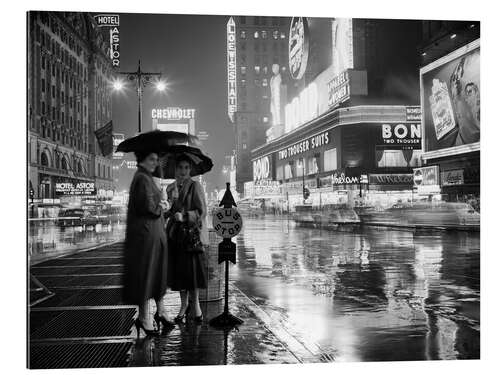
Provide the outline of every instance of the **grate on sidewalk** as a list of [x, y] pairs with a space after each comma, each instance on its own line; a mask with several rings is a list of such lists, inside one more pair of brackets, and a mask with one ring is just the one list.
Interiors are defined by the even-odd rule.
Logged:
[[[36, 340], [62, 338], [77, 338], [98, 337], [127, 336], [130, 334], [134, 316], [136, 313], [136, 308], [126, 308], [118, 310], [69, 310], [61, 312], [46, 323], [38, 328], [31, 326], [31, 340]], [[30, 314], [30, 321], [41, 321], [40, 315], [46, 313], [39, 311], [32, 311]]]
[[30, 347], [29, 365], [29, 369], [83, 368], [112, 367], [122, 367], [127, 366], [128, 354], [132, 345], [131, 341], [121, 343], [84, 343], [60, 344], [35, 344]]

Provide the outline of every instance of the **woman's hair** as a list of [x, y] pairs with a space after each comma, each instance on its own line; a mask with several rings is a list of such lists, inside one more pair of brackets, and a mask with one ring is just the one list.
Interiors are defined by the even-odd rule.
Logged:
[[175, 162], [176, 166], [181, 162], [183, 161], [188, 162], [188, 163], [192, 169], [192, 161], [188, 156], [184, 154], [180, 154], [175, 158]]
[[137, 163], [141, 163], [143, 161], [151, 154], [155, 153], [156, 152], [148, 151], [137, 151], [133, 153], [135, 154]]

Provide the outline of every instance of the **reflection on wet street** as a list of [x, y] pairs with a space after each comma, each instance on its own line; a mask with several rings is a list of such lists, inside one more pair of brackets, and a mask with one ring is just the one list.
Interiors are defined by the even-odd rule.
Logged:
[[478, 233], [454, 232], [428, 232], [416, 233], [376, 228], [367, 228], [348, 231], [331, 231], [297, 226], [293, 221], [275, 219], [271, 217], [263, 220], [245, 219], [243, 232], [237, 238], [237, 264], [231, 269], [231, 277], [238, 288], [316, 356], [340, 361], [418, 360], [479, 358], [480, 332], [479, 299], [480, 295], [479, 254], [480, 239]]
[[125, 223], [118, 223], [116, 222], [104, 224], [99, 223], [94, 225], [66, 226], [57, 225], [55, 222], [51, 221], [44, 222], [30, 221], [28, 225], [28, 253], [31, 261], [36, 261], [50, 257], [56, 256], [71, 251], [91, 247], [100, 244], [107, 243], [124, 239], [125, 235]]

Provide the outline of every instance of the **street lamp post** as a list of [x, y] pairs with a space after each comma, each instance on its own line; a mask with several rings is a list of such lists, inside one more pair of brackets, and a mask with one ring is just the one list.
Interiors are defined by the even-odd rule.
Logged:
[[[141, 62], [139, 59], [138, 67], [137, 71], [133, 72], [119, 72], [119, 74], [127, 76], [127, 80], [135, 82], [138, 98], [138, 133], [142, 133], [142, 101], [143, 93], [145, 86], [151, 83], [153, 77], [158, 77], [157, 88], [158, 90], [163, 91], [165, 88], [165, 84], [159, 80], [161, 76], [161, 72], [143, 72], [141, 69]], [[117, 90], [121, 89], [122, 83], [118, 81], [114, 85]]]

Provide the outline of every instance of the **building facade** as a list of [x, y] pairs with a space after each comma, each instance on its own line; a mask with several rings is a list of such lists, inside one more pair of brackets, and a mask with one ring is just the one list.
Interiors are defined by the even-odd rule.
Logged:
[[454, 202], [458, 201], [470, 203], [479, 211], [480, 188], [480, 22], [439, 21], [423, 21], [422, 62], [420, 72], [420, 86], [424, 137], [422, 158], [426, 169], [433, 170], [436, 177], [434, 189], [427, 191], [430, 187], [423, 185], [417, 188], [434, 195], [440, 195], [442, 199]]
[[59, 199], [56, 189], [56, 184], [61, 182], [84, 183], [94, 183], [95, 193], [113, 190], [112, 166], [112, 157], [102, 157], [93, 132], [111, 120], [111, 94], [109, 85], [113, 72], [109, 55], [109, 39], [100, 31], [91, 14], [71, 12], [30, 12], [28, 16], [29, 29], [28, 38], [28, 137], [29, 183], [30, 197], [40, 204]]
[[[252, 150], [253, 190], [277, 193], [292, 211], [295, 206], [304, 204], [319, 205], [340, 203], [388, 206], [398, 201], [411, 199], [413, 192], [413, 168], [420, 166], [422, 128], [420, 115], [418, 78], [419, 54], [415, 48], [421, 37], [421, 25], [418, 21], [296, 18], [291, 20], [289, 39], [295, 39], [298, 46], [289, 45], [290, 83], [287, 88], [284, 127], [266, 139], [267, 143]], [[392, 36], [390, 45], [385, 41]], [[303, 195], [305, 187], [308, 194]]]
[[[240, 16], [229, 18], [227, 26], [228, 50], [228, 114], [230, 122], [234, 125], [236, 149], [236, 185], [238, 192], [243, 193], [244, 182], [252, 180], [250, 153], [252, 149], [265, 143], [266, 133], [273, 123], [282, 124], [282, 115], [283, 109], [279, 108], [280, 99], [276, 97], [285, 90], [288, 67], [288, 39], [289, 19], [281, 17]], [[272, 96], [276, 104], [272, 105]]]

